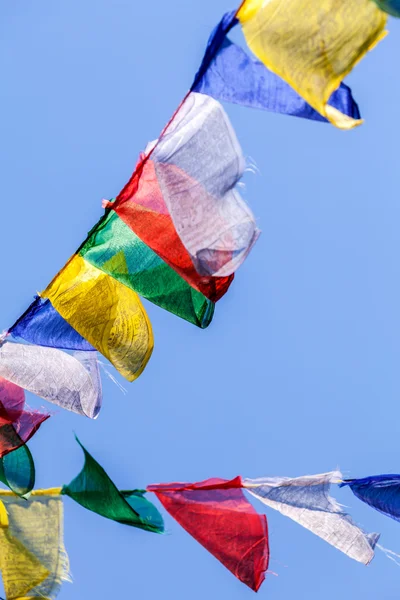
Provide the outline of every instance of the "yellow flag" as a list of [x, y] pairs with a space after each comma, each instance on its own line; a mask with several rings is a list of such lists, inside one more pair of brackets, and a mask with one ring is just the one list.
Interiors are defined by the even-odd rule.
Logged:
[[336, 126], [343, 129], [350, 129], [363, 122], [345, 115], [336, 109], [328, 105], [328, 100], [344, 78], [372, 47], [386, 35], [385, 27], [387, 16], [372, 0], [245, 0], [238, 13], [246, 40], [250, 48], [265, 65], [289, 84], [316, 110]]
[[142, 373], [151, 355], [153, 348], [153, 336], [150, 322], [139, 298], [135, 292], [107, 274], [88, 263], [79, 255], [75, 255], [60, 272], [42, 294], [43, 298], [48, 298], [54, 307], [69, 324], [108, 359], [123, 376], [131, 382]]
[[46, 495], [46, 490], [40, 490], [38, 497], [34, 492], [29, 500], [22, 499], [12, 494], [1, 494], [2, 501], [1, 505], [8, 515], [8, 519], [1, 518], [0, 529], [0, 568], [7, 600], [29, 600], [33, 599], [52, 600], [56, 597], [62, 582], [70, 579], [68, 558], [63, 543], [63, 505], [59, 490], [57, 495]]

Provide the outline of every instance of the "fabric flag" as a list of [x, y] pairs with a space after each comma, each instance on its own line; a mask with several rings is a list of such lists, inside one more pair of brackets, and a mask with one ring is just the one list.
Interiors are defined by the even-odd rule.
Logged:
[[180, 238], [190, 255], [197, 272], [201, 275], [229, 276], [242, 264], [257, 239], [259, 234], [253, 214], [237, 192], [236, 185], [242, 176], [245, 168], [245, 160], [235, 133], [221, 104], [207, 95], [192, 92], [187, 97], [159, 140], [148, 145], [146, 154], [150, 153], [158, 183], [167, 208]]
[[269, 555], [268, 530], [266, 516], [258, 514], [243, 494], [241, 477], [229, 481], [217, 478], [194, 484], [184, 483], [160, 484], [148, 486], [147, 490], [155, 493], [165, 508], [177, 522], [240, 580], [256, 592], [265, 578], [264, 573], [268, 569]]
[[295, 90], [316, 110], [336, 126], [343, 129], [349, 129], [363, 122], [350, 116], [328, 103], [332, 93], [339, 87], [340, 83], [369, 50], [385, 36], [386, 15], [370, 0], [339, 0], [333, 3], [329, 0], [271, 0], [267, 2], [263, 0], [245, 0], [237, 14], [241, 23], [246, 40], [250, 48], [266, 67], [285, 80]]
[[381, 9], [387, 13], [395, 17], [400, 17], [400, 0], [375, 0], [376, 3], [379, 7]]
[[57, 595], [63, 581], [71, 581], [69, 574], [69, 564], [63, 541], [63, 507], [62, 500], [59, 495], [60, 489], [34, 491], [29, 500], [19, 498], [11, 493], [0, 491], [2, 509], [0, 513], [2, 517], [0, 532], [0, 568], [7, 600], [53, 600]]
[[[327, 122], [326, 118], [313, 109], [299, 94], [282, 79], [272, 72], [268, 70], [262, 62], [249, 55], [238, 45], [229, 40], [227, 34], [238, 22], [235, 11], [224, 15], [220, 23], [211, 34], [202, 64], [192, 87], [192, 91], [199, 92], [211, 96], [217, 100], [230, 102], [253, 108], [263, 109], [278, 113], [319, 121]], [[353, 98], [349, 87], [341, 83], [338, 89], [334, 91], [329, 100], [329, 105], [340, 112], [356, 120], [360, 119], [359, 109]]]
[[76, 352], [72, 355], [57, 349], [5, 341], [0, 347], [0, 376], [22, 388], [66, 409], [91, 418], [96, 418], [101, 407], [102, 394], [100, 376], [98, 369], [97, 358], [94, 352]]
[[233, 275], [228, 277], [202, 277], [196, 270], [188, 252], [177, 234], [160, 189], [156, 175], [154, 163], [146, 155], [142, 155], [130, 180], [119, 195], [114, 203], [107, 204], [108, 208], [114, 209], [124, 222], [137, 234], [139, 238], [159, 256], [193, 287], [214, 302], [218, 301], [227, 291], [233, 279]]
[[150, 322], [138, 296], [135, 292], [86, 261], [80, 255], [74, 255], [40, 296], [49, 299], [56, 310], [76, 331], [105, 356], [123, 376], [131, 382], [142, 373], [151, 355], [153, 347], [153, 336]]
[[0, 459], [0, 481], [8, 487], [17, 495], [23, 497], [29, 495], [33, 488], [35, 483], [35, 468], [33, 459], [30, 451], [27, 445], [24, 445], [7, 454]]
[[325, 474], [295, 478], [274, 478], [244, 479], [244, 486], [251, 494], [265, 504], [292, 519], [350, 557], [366, 565], [370, 563], [374, 556], [374, 548], [379, 538], [379, 534], [367, 534], [354, 524], [350, 518], [329, 494], [330, 483], [337, 483], [343, 479], [340, 472], [332, 472]]
[[23, 340], [32, 344], [67, 350], [90, 351], [96, 350], [58, 314], [49, 301], [36, 296], [34, 301], [28, 309], [8, 331], [14, 338]]
[[80, 250], [80, 254], [86, 261], [114, 278], [151, 302], [200, 327], [205, 328], [210, 324], [214, 311], [214, 304], [202, 294], [193, 288], [168, 265], [131, 230], [118, 216], [114, 211], [107, 211], [106, 214], [90, 232], [86, 241]]
[[144, 498], [144, 492], [139, 490], [133, 491], [120, 492], [101, 466], [94, 459], [77, 439], [85, 455], [85, 464], [80, 474], [69, 484], [62, 488], [62, 493], [68, 496], [85, 508], [107, 518], [121, 523], [157, 533], [162, 533], [164, 529], [163, 520], [160, 514], [154, 506]]
[[[24, 390], [7, 379], [0, 377], [0, 458], [21, 447], [33, 436], [43, 422], [49, 418], [49, 414], [36, 411], [25, 410], [25, 397]], [[0, 357], [1, 359], [3, 349], [0, 345]], [[4, 365], [0, 360], [0, 372]], [[23, 455], [22, 451], [19, 456]], [[11, 464], [11, 460], [7, 464]]]
[[340, 487], [349, 486], [357, 498], [374, 508], [378, 511], [400, 522], [400, 475], [395, 474], [393, 475], [385, 475], [373, 476], [360, 479], [346, 480], [340, 484]]

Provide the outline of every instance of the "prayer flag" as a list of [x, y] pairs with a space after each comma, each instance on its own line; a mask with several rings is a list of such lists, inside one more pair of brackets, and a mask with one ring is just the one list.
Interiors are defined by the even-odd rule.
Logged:
[[[267, 68], [261, 61], [250, 55], [242, 48], [227, 37], [228, 32], [238, 23], [236, 11], [225, 14], [219, 24], [211, 34], [203, 61], [191, 90], [211, 96], [217, 100], [230, 102], [241, 105], [304, 118], [318, 121], [327, 122], [327, 119], [308, 104], [289, 84]], [[361, 119], [358, 107], [352, 96], [350, 88], [342, 82], [338, 89], [334, 91], [329, 99], [328, 104], [341, 113], [355, 120]]]
[[200, 327], [205, 328], [210, 324], [214, 311], [214, 304], [202, 294], [191, 286], [136, 235], [118, 216], [115, 212], [107, 210], [105, 215], [90, 232], [79, 253], [86, 261], [114, 278], [151, 302]]
[[147, 490], [155, 493], [165, 508], [177, 522], [240, 580], [256, 592], [265, 578], [264, 573], [268, 569], [269, 555], [268, 532], [266, 517], [258, 514], [242, 493], [242, 478], [238, 477], [230, 481], [216, 478], [197, 483], [180, 483], [160, 484], [148, 486]]
[[90, 418], [96, 418], [101, 407], [102, 394], [101, 383], [96, 354], [92, 352], [76, 352], [72, 355], [57, 349], [5, 341], [0, 347], [0, 376], [22, 388], [66, 409], [86, 416]]
[[379, 538], [379, 534], [367, 534], [354, 524], [349, 516], [329, 494], [331, 483], [337, 483], [342, 480], [340, 472], [334, 472], [325, 474], [293, 478], [272, 478], [244, 479], [244, 486], [251, 494], [265, 504], [297, 522], [355, 560], [368, 565], [374, 557], [374, 548]]
[[162, 533], [164, 529], [162, 517], [155, 507], [144, 498], [144, 491], [138, 490], [120, 492], [104, 470], [77, 439], [85, 455], [85, 464], [80, 474], [69, 484], [63, 487], [62, 493], [69, 496], [85, 508], [107, 518], [121, 523], [157, 533]]
[[332, 94], [339, 86], [341, 82], [368, 51], [385, 36], [386, 15], [372, 0], [339, 0], [333, 3], [329, 0], [245, 0], [237, 14], [242, 26], [247, 43], [256, 56], [273, 72], [284, 79], [295, 90], [316, 110], [336, 126], [343, 129], [349, 129], [361, 123], [360, 119], [354, 119], [328, 103]]
[[[24, 390], [10, 380], [0, 377], [0, 458], [21, 447], [33, 436], [43, 422], [49, 418], [49, 414], [36, 411], [30, 411], [25, 408], [25, 397]], [[0, 372], [5, 366], [1, 360], [0, 365]], [[0, 359], [4, 347], [0, 346]], [[6, 463], [11, 465], [11, 457]], [[24, 456], [22, 452], [17, 456]]]
[[27, 310], [7, 332], [15, 338], [23, 340], [32, 344], [36, 345], [68, 350], [89, 351], [96, 350], [89, 343], [64, 320], [54, 308], [49, 300], [36, 296], [34, 301]]
[[378, 511], [400, 522], [400, 475], [394, 474], [392, 475], [383, 475], [367, 477], [362, 479], [358, 479], [346, 480], [339, 485], [342, 486], [349, 486], [356, 497], [367, 504], [374, 508]]
[[19, 498], [11, 493], [0, 491], [2, 521], [0, 528], [0, 568], [7, 600], [27, 600], [31, 599], [52, 600], [56, 597], [63, 581], [70, 581], [68, 557], [65, 550], [63, 540], [63, 506], [59, 490], [40, 490], [33, 492], [29, 500]]
[[89, 263], [79, 255], [74, 255], [41, 295], [49, 299], [56, 310], [75, 330], [106, 357], [125, 378], [132, 382], [142, 373], [151, 355], [153, 348], [153, 336], [150, 322], [139, 298], [135, 292]]

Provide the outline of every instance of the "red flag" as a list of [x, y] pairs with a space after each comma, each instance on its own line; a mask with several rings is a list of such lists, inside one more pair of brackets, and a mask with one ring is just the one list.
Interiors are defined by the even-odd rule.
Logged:
[[255, 591], [259, 589], [265, 577], [264, 572], [268, 569], [269, 556], [268, 527], [265, 515], [259, 515], [243, 494], [241, 476], [229, 481], [216, 478], [193, 484], [181, 483], [159, 484], [148, 486], [147, 491], [155, 493], [165, 508], [180, 525], [211, 553], [241, 581]]
[[119, 216], [138, 236], [145, 243], [155, 252], [193, 287], [215, 302], [221, 298], [227, 291], [233, 279], [233, 275], [226, 277], [202, 276], [197, 272], [190, 256], [177, 233], [159, 186], [153, 162], [142, 155], [134, 173], [131, 179], [119, 195], [114, 203], [108, 204], [109, 208], [113, 209]]
[[25, 394], [23, 389], [16, 385], [0, 377], [0, 458], [6, 454], [20, 447], [31, 438], [40, 426], [51, 415], [35, 411], [24, 410], [25, 400]]

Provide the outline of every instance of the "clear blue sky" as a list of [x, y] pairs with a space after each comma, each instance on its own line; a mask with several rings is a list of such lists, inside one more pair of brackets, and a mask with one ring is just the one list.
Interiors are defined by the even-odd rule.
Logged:
[[[176, 480], [197, 481], [214, 476], [299, 476], [341, 468], [349, 477], [399, 471], [400, 321], [398, 130], [400, 23], [390, 20], [390, 36], [363, 61], [348, 79], [366, 122], [354, 132], [341, 132], [328, 125], [231, 106], [226, 106], [245, 153], [258, 165], [259, 174], [247, 174], [245, 196], [253, 209], [263, 233], [228, 294], [217, 306], [214, 322], [205, 332], [145, 302], [155, 333], [155, 352], [145, 372], [135, 384], [126, 384], [127, 396], [104, 377], [104, 404], [97, 422], [59, 410], [30, 443], [36, 462], [38, 487], [66, 484], [82, 467], [82, 454], [73, 437], [73, 430], [122, 489]], [[116, 0], [42, 0], [38, 2], [2, 2], [0, 6], [1, 268], [0, 328], [8, 327], [63, 265], [102, 213], [101, 198], [115, 196], [129, 178], [139, 152], [159, 133], [191, 83], [209, 33], [224, 12], [236, 7], [225, 0], [206, 0], [196, 4], [182, 0], [144, 2]], [[60, 600], [136, 598], [187, 600], [219, 599], [244, 600], [253, 594], [178, 526], [162, 509], [170, 535], [158, 536], [113, 523], [88, 512], [65, 499], [65, 538], [75, 584], [64, 584]], [[308, 600], [398, 599], [400, 571], [379, 551], [369, 568], [361, 566], [289, 520], [268, 509], [272, 569], [258, 595], [280, 600], [296, 597]], [[333, 489], [337, 498], [350, 507], [355, 520], [368, 530], [382, 532], [381, 544], [400, 553], [400, 525], [363, 505], [347, 490]], [[45, 402], [30, 396], [29, 404], [41, 407]]]

